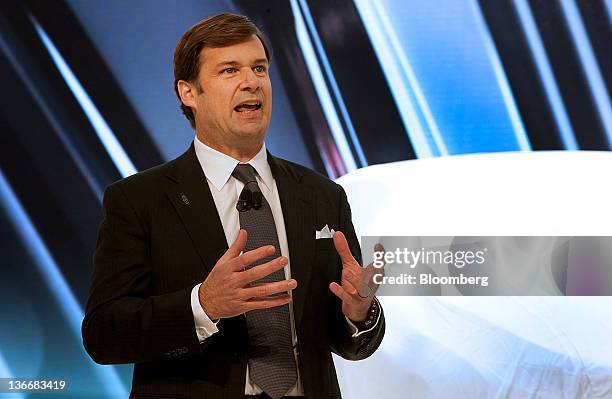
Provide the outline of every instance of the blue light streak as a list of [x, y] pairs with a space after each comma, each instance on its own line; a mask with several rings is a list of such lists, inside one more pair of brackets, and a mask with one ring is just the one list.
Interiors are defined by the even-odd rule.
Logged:
[[564, 16], [568, 24], [569, 29], [581, 62], [582, 67], [598, 112], [603, 128], [608, 140], [608, 145], [612, 147], [612, 106], [606, 91], [606, 87], [599, 68], [585, 29], [575, 2], [571, 0], [560, 0]]
[[70, 89], [83, 110], [86, 116], [92, 125], [98, 137], [121, 175], [125, 177], [135, 174], [137, 170], [127, 154], [83, 87], [78, 80], [42, 27], [34, 18], [31, 18], [36, 30], [44, 45], [67, 85]]
[[[347, 172], [349, 172], [357, 169], [357, 164], [354, 158], [338, 115], [336, 112], [331, 95], [325, 81], [323, 73], [317, 59], [316, 53], [307, 31], [306, 24], [297, 0], [291, 0], [291, 6], [294, 17], [297, 38], [301, 49], [316, 92], [333, 137]], [[327, 165], [328, 173], [331, 171]]]
[[[12, 373], [7, 363], [2, 355], [2, 353], [0, 350], [0, 378], [13, 378], [15, 377]], [[10, 399], [14, 398], [25, 399], [25, 395], [21, 393], [17, 392], [11, 392], [10, 394]], [[0, 393], [0, 397], [4, 396], [4, 395]], [[6, 396], [9, 396], [7, 393]]]
[[79, 171], [83, 176], [89, 187], [100, 201], [102, 200], [103, 190], [82, 156], [66, 135], [64, 130], [47, 103], [40, 93], [40, 88], [35, 87], [33, 82], [28, 73], [24, 69], [11, 49], [0, 35], [0, 48], [7, 58], [34, 100], [40, 111], [42, 112], [71, 158], [76, 164]]
[[7, 216], [46, 283], [46, 287], [52, 292], [68, 324], [85, 356], [92, 365], [103, 383], [104, 389], [113, 396], [127, 397], [127, 393], [115, 369], [111, 367], [96, 365], [86, 353], [84, 347], [80, 344], [82, 340], [81, 333], [81, 323], [84, 313], [58, 266], [20, 202], [0, 169], [0, 206]]
[[441, 155], [448, 155], [448, 151], [415, 74], [389, 19], [382, 5], [378, 1], [362, 0], [355, 0], [355, 4], [369, 36], [388, 83], [389, 87], [400, 113], [401, 118], [418, 159]]
[[303, 16], [310, 33], [324, 70], [330, 84], [334, 97], [335, 98], [348, 131], [352, 142], [358, 156], [361, 168], [367, 166], [368, 164], [348, 112], [335, 78], [331, 66], [327, 57], [319, 36], [313, 19], [308, 6], [306, 0], [299, 0], [303, 12]]
[[483, 39], [486, 50], [488, 56], [504, 102], [509, 119], [514, 131], [518, 146], [521, 151], [531, 151], [531, 146], [528, 137], [526, 133], [511, 90], [504, 71], [503, 66], [496, 49], [494, 43], [483, 16], [480, 8], [476, 0], [472, 0], [470, 3], [475, 16], [475, 21]]
[[558, 129], [565, 147], [567, 150], [579, 150], [578, 145], [559, 90], [541, 38], [529, 6], [526, 0], [514, 0], [515, 8], [524, 31], [542, 83]]
[[612, 26], [612, 0], [604, 0], [604, 4], [606, 8], [609, 20], [609, 22]]

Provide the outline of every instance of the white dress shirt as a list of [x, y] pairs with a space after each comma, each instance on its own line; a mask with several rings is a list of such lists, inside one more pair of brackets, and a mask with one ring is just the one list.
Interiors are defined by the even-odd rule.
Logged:
[[[237, 199], [245, 184], [232, 176], [232, 172], [239, 161], [202, 143], [196, 136], [194, 140], [194, 146], [197, 158], [206, 176], [209, 187], [223, 227], [228, 247], [234, 242], [238, 235], [240, 229], [239, 214], [236, 208]], [[291, 263], [281, 205], [276, 183], [267, 160], [266, 147], [264, 143], [258, 153], [248, 162], [256, 171], [256, 179], [262, 193], [269, 204], [273, 215], [279, 241], [281, 255], [289, 259], [288, 264], [283, 268], [287, 279], [291, 278]], [[211, 321], [202, 308], [199, 301], [198, 291], [201, 284], [197, 284], [191, 291], [191, 305], [198, 338], [201, 342], [218, 331], [215, 323]], [[297, 335], [295, 329], [293, 309], [293, 302], [289, 302], [289, 308], [293, 347], [297, 366]], [[263, 391], [250, 380], [247, 364], [245, 394], [256, 395]], [[285, 396], [303, 396], [304, 393], [298, 366], [298, 376], [296, 384]], [[373, 327], [365, 331], [358, 332], [357, 327], [346, 317], [347, 327], [354, 337], [371, 330], [378, 324], [378, 320]]]

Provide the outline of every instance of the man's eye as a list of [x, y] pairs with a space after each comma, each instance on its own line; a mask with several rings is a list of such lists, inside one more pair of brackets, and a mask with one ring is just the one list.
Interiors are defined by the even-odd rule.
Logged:
[[236, 72], [236, 68], [230, 67], [229, 68], [225, 68], [222, 72], [224, 73], [228, 73], [230, 74]]
[[253, 68], [256, 73], [265, 73], [266, 71], [266, 67], [264, 66], [257, 66]]

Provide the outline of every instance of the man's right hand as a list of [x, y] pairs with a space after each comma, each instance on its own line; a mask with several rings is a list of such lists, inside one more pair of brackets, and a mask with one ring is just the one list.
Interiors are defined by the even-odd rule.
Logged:
[[287, 258], [281, 256], [260, 265], [247, 269], [250, 264], [275, 253], [276, 249], [271, 245], [258, 248], [241, 254], [247, 241], [247, 234], [246, 230], [241, 229], [236, 240], [219, 260], [199, 288], [198, 295], [201, 306], [209, 318], [214, 321], [239, 315], [251, 310], [268, 308], [283, 305], [291, 301], [290, 291], [297, 287], [297, 280], [289, 279], [252, 286], [250, 284], [284, 267], [288, 262]]

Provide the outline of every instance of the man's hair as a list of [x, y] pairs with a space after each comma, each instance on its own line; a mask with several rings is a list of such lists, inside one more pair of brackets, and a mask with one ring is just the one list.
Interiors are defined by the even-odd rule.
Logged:
[[195, 121], [193, 110], [182, 103], [178, 90], [177, 84], [180, 79], [194, 84], [199, 92], [203, 91], [197, 80], [200, 68], [200, 54], [204, 47], [224, 47], [248, 41], [254, 35], [259, 38], [264, 48], [267, 60], [271, 62], [271, 53], [266, 39], [258, 27], [245, 16], [228, 13], [222, 13], [202, 20], [193, 26], [185, 33], [176, 46], [173, 59], [174, 69], [174, 89], [180, 103], [180, 108], [191, 125], [195, 130]]

